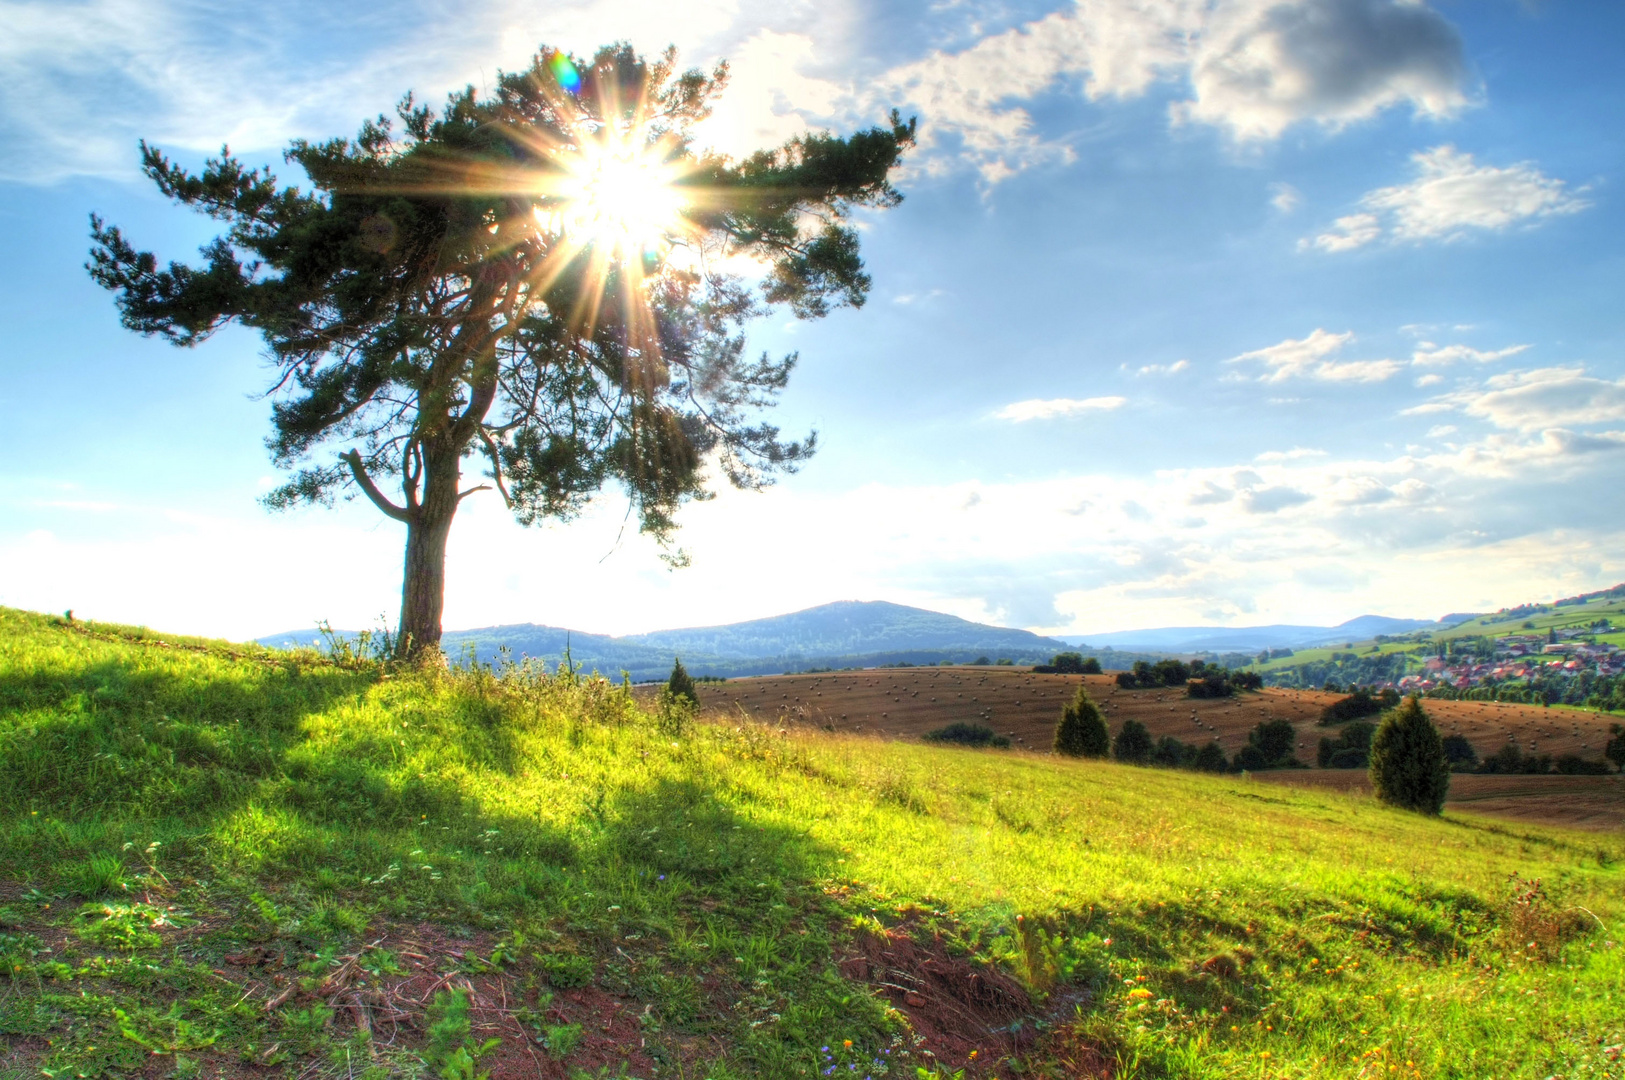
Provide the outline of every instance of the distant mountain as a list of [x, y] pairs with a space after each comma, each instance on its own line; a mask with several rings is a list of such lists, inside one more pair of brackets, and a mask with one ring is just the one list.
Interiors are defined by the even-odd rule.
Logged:
[[1153, 651], [1194, 652], [1255, 651], [1268, 648], [1303, 648], [1367, 640], [1379, 634], [1393, 635], [1420, 629], [1442, 629], [1455, 623], [1365, 615], [1332, 627], [1323, 627], [1279, 624], [1252, 627], [1167, 627], [1062, 638], [1070, 644]]
[[[538, 624], [516, 624], [446, 632], [441, 646], [454, 659], [471, 651], [479, 661], [493, 662], [505, 647], [514, 659], [534, 658], [551, 666], [563, 661], [567, 643], [572, 660], [590, 670], [614, 673], [625, 670], [637, 681], [665, 677], [677, 656], [696, 675], [736, 675], [765, 674], [816, 667], [874, 666], [901, 663], [965, 662], [984, 656], [1029, 662], [1044, 661], [1067, 646], [1062, 641], [1024, 631], [976, 623], [946, 614], [885, 602], [844, 601], [789, 614], [727, 625], [667, 630], [628, 636], [593, 635]], [[260, 643], [277, 647], [321, 644], [321, 635], [314, 630], [283, 633], [260, 639]]]

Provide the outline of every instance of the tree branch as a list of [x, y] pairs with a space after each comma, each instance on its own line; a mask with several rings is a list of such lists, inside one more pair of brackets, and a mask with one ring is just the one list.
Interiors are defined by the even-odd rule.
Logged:
[[513, 501], [504, 483], [498, 449], [490, 435], [483, 425], [478, 430], [478, 434], [484, 445], [492, 463], [493, 471], [493, 480], [507, 508], [512, 509], [514, 505]]
[[357, 484], [380, 511], [392, 519], [409, 523], [413, 520], [413, 515], [407, 510], [392, 503], [380, 490], [366, 471], [359, 452], [353, 449], [339, 456], [348, 465]]

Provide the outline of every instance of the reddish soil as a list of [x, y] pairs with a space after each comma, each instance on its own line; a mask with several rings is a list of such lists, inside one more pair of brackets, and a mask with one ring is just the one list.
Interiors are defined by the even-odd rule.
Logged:
[[853, 942], [838, 963], [844, 977], [873, 984], [909, 1017], [910, 1026], [940, 1063], [975, 1076], [991, 1075], [1001, 1057], [1025, 1052], [1032, 1043], [1033, 1025], [1020, 1022], [1032, 1013], [1032, 1003], [1025, 989], [1011, 977], [988, 965], [978, 965], [950, 955], [938, 936], [923, 944], [908, 924], [887, 930], [883, 935], [867, 934]]
[[[1122, 690], [1111, 676], [1039, 675], [1024, 667], [959, 667], [896, 668], [736, 679], [699, 687], [705, 714], [720, 718], [743, 713], [763, 722], [805, 724], [832, 731], [911, 740], [953, 722], [979, 723], [1011, 738], [1017, 748], [1046, 753], [1061, 709], [1083, 682], [1114, 730], [1130, 717], [1145, 724], [1155, 739], [1168, 734], [1195, 744], [1215, 738], [1228, 754], [1240, 749], [1255, 724], [1280, 717], [1292, 722], [1298, 734], [1298, 758], [1312, 765], [1320, 737], [1336, 731], [1316, 724], [1323, 708], [1342, 695], [1275, 688], [1219, 700], [1190, 699], [1180, 690]], [[1443, 734], [1464, 734], [1483, 758], [1513, 740], [1527, 753], [1601, 758], [1612, 716], [1583, 710], [1494, 703], [1429, 700], [1424, 704]], [[1625, 786], [1606, 777], [1455, 777], [1450, 807], [1468, 812], [1594, 829], [1625, 826]], [[1309, 769], [1258, 775], [1277, 782], [1359, 787], [1363, 771]]]

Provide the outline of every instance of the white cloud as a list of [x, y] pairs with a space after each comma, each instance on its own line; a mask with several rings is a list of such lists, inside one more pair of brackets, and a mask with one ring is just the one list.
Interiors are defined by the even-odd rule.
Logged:
[[1311, 494], [1286, 485], [1249, 490], [1242, 493], [1239, 501], [1248, 513], [1257, 514], [1268, 514], [1309, 502], [1314, 498]]
[[1412, 355], [1412, 364], [1420, 366], [1443, 366], [1465, 361], [1480, 363], [1489, 363], [1519, 354], [1531, 347], [1526, 344], [1513, 345], [1499, 350], [1479, 350], [1463, 345], [1437, 346], [1430, 342], [1422, 341]]
[[1405, 411], [1413, 415], [1457, 410], [1505, 429], [1528, 432], [1573, 426], [1625, 421], [1625, 379], [1610, 381], [1593, 377], [1580, 367], [1553, 367], [1493, 376], [1480, 387], [1456, 391]]
[[1254, 460], [1261, 462], [1272, 462], [1293, 461], [1308, 458], [1323, 457], [1327, 456], [1327, 452], [1319, 449], [1300, 447], [1295, 447], [1286, 451], [1269, 451], [1258, 454]]
[[1137, 369], [1137, 375], [1172, 375], [1186, 370], [1191, 366], [1187, 360], [1182, 359], [1171, 364], [1148, 364]]
[[1338, 219], [1329, 230], [1299, 245], [1334, 253], [1356, 249], [1384, 237], [1393, 242], [1459, 239], [1473, 231], [1502, 231], [1514, 225], [1577, 212], [1591, 205], [1559, 180], [1544, 175], [1532, 162], [1503, 167], [1475, 164], [1473, 157], [1447, 144], [1412, 155], [1418, 176], [1412, 182], [1371, 191], [1360, 199], [1361, 211]]
[[1124, 405], [1127, 399], [1120, 396], [1102, 396], [1084, 399], [1031, 399], [1009, 404], [994, 414], [995, 418], [1019, 423], [1035, 420], [1046, 420], [1094, 411], [1114, 410]]
[[1332, 253], [1355, 249], [1377, 239], [1383, 232], [1378, 216], [1368, 213], [1360, 213], [1337, 218], [1329, 231], [1309, 240], [1300, 241], [1300, 247], [1313, 246]]
[[[1241, 140], [1274, 139], [1296, 123], [1316, 123], [1334, 129], [1405, 103], [1424, 116], [1449, 116], [1469, 102], [1460, 40], [1447, 22], [1424, 3], [1404, 0], [1077, 0], [1075, 7], [987, 37], [958, 52], [938, 51], [892, 70], [873, 84], [877, 101], [901, 96], [921, 112], [928, 146], [946, 136], [990, 185], [1037, 163], [1072, 160], [1071, 147], [1040, 138], [1024, 103], [1075, 81], [1089, 100], [1138, 97], [1157, 83], [1187, 79], [1191, 97], [1172, 107], [1173, 122], [1213, 124]], [[1273, 198], [1278, 210], [1296, 205], [1296, 193], [1281, 187]]]
[[[647, 539], [632, 534], [617, 544], [625, 503], [607, 497], [568, 527], [521, 529], [494, 498], [475, 496], [459, 514], [448, 562], [447, 625], [454, 628], [531, 621], [615, 633], [761, 617], [839, 599], [884, 599], [1042, 629], [1086, 631], [1193, 621], [1204, 611], [1257, 609], [1260, 621], [1325, 622], [1371, 610], [1399, 615], [1434, 615], [1475, 605], [1492, 567], [1496, 602], [1607, 585], [1625, 575], [1625, 529], [1606, 494], [1625, 482], [1625, 433], [1501, 431], [1433, 454], [1422, 450], [1371, 460], [1320, 454], [1154, 473], [1086, 473], [1022, 481], [927, 484], [877, 483], [836, 491], [794, 477], [763, 494], [721, 490], [716, 500], [683, 509], [681, 542], [695, 557], [688, 571], [665, 571]], [[9, 496], [0, 484], [0, 560], [31, 572], [0, 578], [0, 603], [157, 625], [168, 630], [249, 635], [308, 625], [317, 617], [355, 628], [394, 614], [401, 534], [362, 505], [269, 519], [248, 508], [238, 520], [210, 521], [144, 511], [161, 522], [150, 529], [127, 507], [116, 516], [129, 527], [108, 531], [105, 516], [64, 508], [30, 511], [26, 532], [5, 529], [36, 490]], [[237, 573], [244, 561], [275, 562], [274, 552], [298, 549], [359, 551], [360, 559], [274, 582]], [[787, 564], [801, 568], [765, 591], [736, 588]], [[486, 552], [509, 551], [508, 569], [492, 577]], [[110, 493], [86, 489], [71, 497], [97, 503]]]
[[1423, 116], [1450, 116], [1468, 103], [1462, 45], [1454, 29], [1425, 3], [1390, 0], [1317, 0], [1293, 3], [1256, 2], [1215, 4], [1191, 60], [1190, 78], [1194, 94], [1176, 115], [1229, 128], [1240, 139], [1273, 139], [1297, 122], [1312, 121], [1334, 128], [1371, 117], [1385, 108], [1406, 103]]
[[[496, 0], [470, 9], [417, 0], [399, 18], [345, 6], [318, 8], [304, 0], [232, 10], [229, 31], [212, 5], [175, 0], [86, 0], [77, 4], [0, 0], [0, 114], [12, 152], [1, 175], [40, 181], [78, 173], [128, 173], [137, 136], [196, 151], [228, 141], [243, 152], [273, 149], [294, 136], [322, 137], [353, 129], [361, 115], [388, 109], [409, 87], [430, 103], [463, 84], [488, 85], [497, 68], [520, 68], [542, 41], [581, 51], [624, 36], [649, 53], [675, 42], [691, 64], [731, 59], [734, 85], [706, 129], [708, 141], [728, 152], [772, 144], [811, 125], [870, 123], [892, 105], [919, 112], [923, 127], [915, 165], [935, 170], [969, 163], [989, 185], [1037, 163], [1071, 160], [1070, 145], [1041, 136], [1028, 109], [1042, 96], [1075, 85], [1088, 100], [1139, 98], [1157, 85], [1189, 88], [1173, 119], [1219, 126], [1239, 139], [1274, 138], [1297, 122], [1337, 127], [1400, 104], [1426, 115], [1447, 115], [1467, 102], [1461, 47], [1447, 21], [1419, 0], [1086, 0], [954, 50], [935, 49], [877, 72], [853, 29], [859, 18], [850, 0], [833, 0], [816, 9], [732, 0], [580, 0], [539, 7], [521, 0]], [[963, 14], [944, 4], [917, 21], [896, 51], [920, 50]], [[1296, 198], [1279, 188], [1277, 207]]]
[[1297, 377], [1310, 378], [1333, 382], [1375, 382], [1385, 380], [1400, 370], [1403, 364], [1390, 359], [1342, 361], [1330, 359], [1355, 338], [1352, 331], [1337, 334], [1318, 328], [1304, 339], [1287, 339], [1275, 345], [1241, 354], [1225, 362], [1233, 364], [1257, 361], [1265, 365], [1269, 370], [1259, 381], [1278, 382]]
[[1271, 196], [1270, 203], [1278, 211], [1284, 214], [1290, 214], [1302, 204], [1303, 200], [1302, 193], [1291, 184], [1283, 182], [1270, 184]]

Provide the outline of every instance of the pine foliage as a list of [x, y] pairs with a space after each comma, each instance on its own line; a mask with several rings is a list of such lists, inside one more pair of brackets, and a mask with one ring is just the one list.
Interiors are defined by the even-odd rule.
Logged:
[[1430, 815], [1441, 814], [1448, 790], [1450, 773], [1441, 737], [1423, 709], [1419, 697], [1412, 696], [1399, 708], [1386, 715], [1372, 740], [1370, 754], [1370, 775], [1377, 798], [1388, 804]]
[[667, 692], [673, 699], [686, 698], [691, 705], [696, 707], [699, 703], [698, 692], [693, 679], [686, 671], [679, 658], [674, 658], [674, 666], [667, 684]]
[[1110, 737], [1105, 721], [1096, 705], [1089, 697], [1085, 688], [1080, 685], [1073, 702], [1064, 707], [1055, 732], [1054, 751], [1065, 756], [1100, 758], [1107, 756], [1110, 748]]
[[1137, 720], [1125, 720], [1113, 745], [1114, 756], [1121, 762], [1135, 764], [1144, 764], [1149, 762], [1154, 748], [1154, 744], [1148, 729]]

